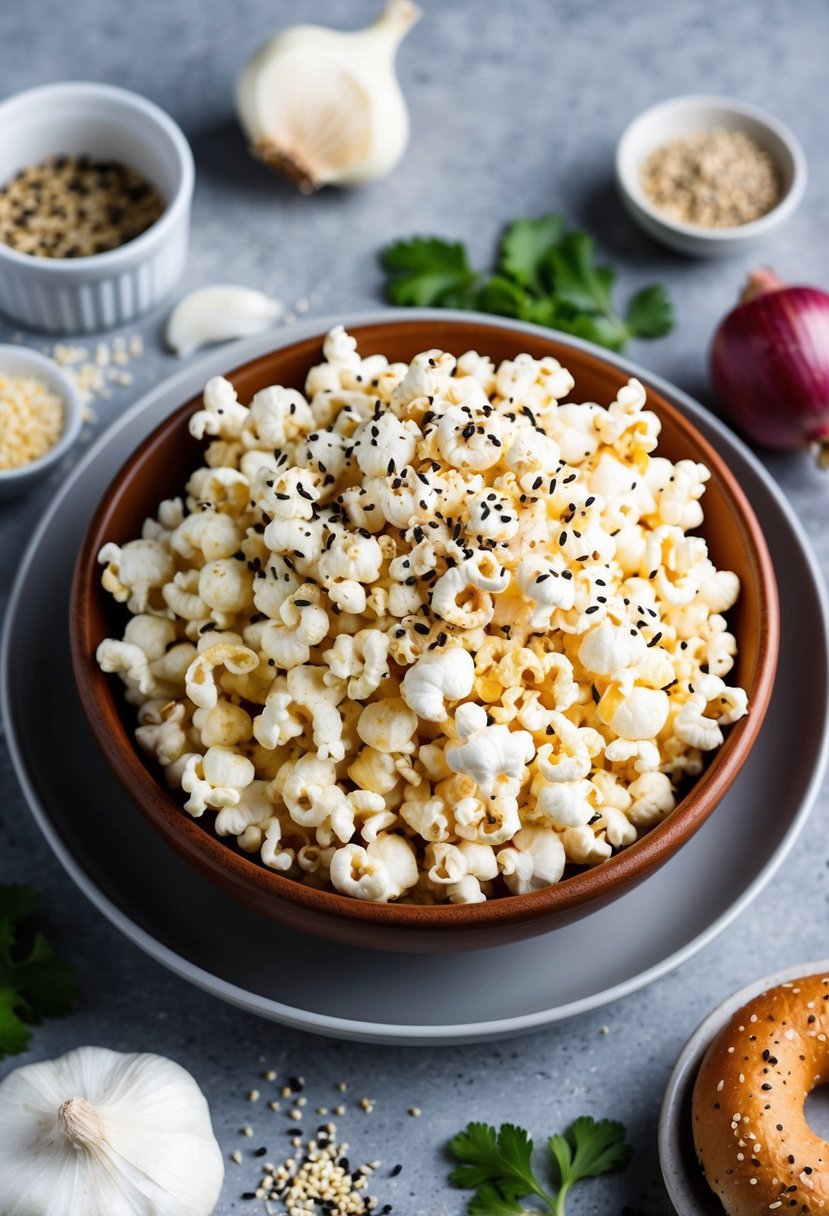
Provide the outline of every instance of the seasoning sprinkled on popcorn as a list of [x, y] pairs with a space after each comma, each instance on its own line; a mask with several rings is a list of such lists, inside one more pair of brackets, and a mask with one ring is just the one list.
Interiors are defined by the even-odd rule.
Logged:
[[291, 387], [265, 387], [247, 405], [221, 376], [210, 380], [190, 429], [207, 447], [180, 498], [164, 501], [136, 540], [102, 547], [103, 585], [132, 614], [122, 638], [101, 643], [98, 662], [119, 675], [138, 714], [138, 744], [160, 765], [191, 816], [214, 815], [215, 829], [271, 869], [301, 882], [372, 902], [467, 903], [528, 892], [561, 880], [568, 865], [595, 865], [628, 846], [672, 811], [684, 778], [697, 775], [727, 727], [748, 712], [746, 693], [726, 682], [737, 648], [724, 614], [739, 597], [738, 577], [715, 568], [697, 529], [708, 471], [702, 464], [654, 456], [660, 425], [639, 382], [631, 379], [608, 405], [561, 403], [574, 389], [573, 377], [554, 359], [520, 355], [496, 367], [482, 355], [424, 351], [408, 365], [358, 353], [355, 340], [338, 326], [324, 340], [324, 362], [309, 371], [304, 395]]

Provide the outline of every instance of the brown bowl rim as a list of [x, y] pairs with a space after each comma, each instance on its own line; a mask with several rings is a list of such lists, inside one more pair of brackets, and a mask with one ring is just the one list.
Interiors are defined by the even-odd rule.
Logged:
[[[732, 784], [756, 740], [770, 702], [779, 647], [779, 599], [772, 561], [759, 523], [743, 490], [713, 445], [640, 369], [635, 369], [657, 414], [666, 414], [691, 443], [734, 506], [757, 582], [761, 626], [753, 687], [749, 689], [751, 713], [729, 729], [726, 740], [694, 784], [669, 815], [634, 844], [597, 865], [530, 894], [503, 896], [477, 904], [429, 905], [362, 901], [286, 878], [236, 850], [185, 813], [144, 763], [124, 726], [115, 699], [115, 682], [98, 668], [84, 631], [89, 618], [85, 608], [93, 594], [102, 594], [96, 573], [97, 557], [123, 474], [179, 428], [183, 416], [194, 408], [197, 398], [190, 398], [164, 418], [120, 467], [109, 483], [93, 515], [76, 560], [70, 595], [69, 629], [71, 658], [83, 710], [98, 744], [113, 773], [136, 806], [176, 851], [219, 885], [236, 890], [253, 885], [264, 894], [315, 913], [384, 928], [441, 931], [464, 928], [484, 929], [548, 918], [594, 903], [605, 902], [661, 865], [702, 826]], [[470, 326], [513, 334], [518, 342], [531, 332], [549, 339], [552, 355], [559, 348], [577, 350], [595, 362], [608, 364], [623, 375], [626, 369], [589, 344], [571, 342], [566, 334], [540, 332], [530, 326], [512, 327], [477, 314], [417, 317], [390, 310], [386, 317], [358, 320], [346, 329], [359, 338], [361, 330], [402, 323], [419, 328], [461, 329]], [[230, 380], [270, 355], [300, 345], [321, 344], [327, 330], [281, 344], [224, 373]]]

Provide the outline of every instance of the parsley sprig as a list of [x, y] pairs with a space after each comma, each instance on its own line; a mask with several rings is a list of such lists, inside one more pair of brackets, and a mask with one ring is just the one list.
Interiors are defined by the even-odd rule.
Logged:
[[385, 247], [380, 259], [389, 276], [385, 293], [390, 302], [401, 306], [450, 307], [504, 315], [577, 335], [613, 350], [621, 351], [630, 338], [660, 338], [673, 328], [673, 309], [663, 284], [650, 284], [631, 297], [623, 317], [616, 313], [611, 299], [616, 273], [611, 267], [595, 264], [595, 243], [585, 231], [568, 230], [562, 215], [552, 213], [537, 219], [517, 219], [508, 226], [501, 239], [494, 273], [479, 272], [471, 267], [465, 245], [433, 237], [414, 237]]
[[[624, 1168], [633, 1150], [625, 1143], [625, 1127], [618, 1122], [585, 1116], [575, 1120], [565, 1134], [550, 1136], [546, 1144], [554, 1160], [558, 1186], [554, 1192], [548, 1191], [537, 1178], [532, 1165], [535, 1144], [524, 1129], [507, 1123], [498, 1129], [482, 1123], [471, 1123], [450, 1142], [449, 1151], [458, 1163], [448, 1179], [456, 1187], [476, 1190], [468, 1205], [468, 1216], [530, 1216], [541, 1211], [553, 1216], [564, 1216], [566, 1196], [571, 1188], [579, 1181]], [[543, 1206], [524, 1207], [522, 1200], [538, 1200]]]
[[71, 1012], [76, 1003], [77, 991], [74, 970], [69, 962], [59, 959], [43, 935], [35, 930], [31, 922], [37, 910], [37, 897], [31, 889], [18, 886], [0, 886], [0, 1059], [25, 1051], [31, 1041], [31, 1026], [40, 1023], [44, 1018], [60, 1016]]

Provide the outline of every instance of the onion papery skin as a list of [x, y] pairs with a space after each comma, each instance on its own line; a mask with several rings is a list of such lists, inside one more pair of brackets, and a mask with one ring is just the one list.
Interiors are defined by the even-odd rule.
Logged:
[[768, 448], [787, 450], [829, 444], [829, 295], [816, 288], [805, 286], [772, 286], [752, 295], [750, 283], [747, 298], [723, 319], [714, 337], [710, 356], [712, 384], [727, 417], [746, 437]]

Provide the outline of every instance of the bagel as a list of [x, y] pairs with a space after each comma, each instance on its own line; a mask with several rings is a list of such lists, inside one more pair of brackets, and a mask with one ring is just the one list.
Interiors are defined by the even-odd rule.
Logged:
[[768, 1212], [829, 1215], [829, 1145], [813, 1133], [805, 1119], [804, 1102], [809, 1091], [829, 1079], [829, 975], [815, 975], [784, 983], [755, 997], [735, 1013], [709, 1046], [695, 1082], [692, 1107], [694, 1144], [704, 1176], [730, 1216], [759, 1216]]

